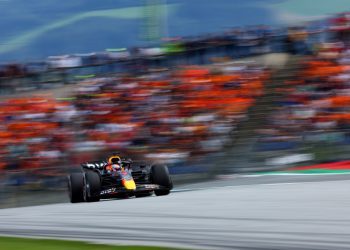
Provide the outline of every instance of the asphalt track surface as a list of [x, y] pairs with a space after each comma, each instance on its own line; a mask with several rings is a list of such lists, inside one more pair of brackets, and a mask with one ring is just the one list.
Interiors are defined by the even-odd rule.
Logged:
[[232, 176], [223, 180], [194, 184], [179, 188], [168, 196], [160, 197], [135, 198], [123, 200], [107, 200], [96, 203], [71, 204], [67, 203], [41, 206], [6, 209], [0, 210], [0, 235], [71, 239], [75, 239], [101, 243], [168, 246], [192, 249], [264, 249], [268, 250], [279, 249], [350, 249], [350, 175], [321, 176], [265, 176], [243, 177]]

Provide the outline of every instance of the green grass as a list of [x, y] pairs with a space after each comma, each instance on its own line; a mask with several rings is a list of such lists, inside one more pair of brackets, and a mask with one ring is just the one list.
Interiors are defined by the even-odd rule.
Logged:
[[17, 238], [11, 237], [0, 237], [0, 250], [36, 250], [40, 249], [51, 250], [176, 250], [173, 248], [154, 247], [138, 246], [115, 246], [98, 244], [94, 244], [82, 242], [74, 241], [53, 240], [39, 239]]

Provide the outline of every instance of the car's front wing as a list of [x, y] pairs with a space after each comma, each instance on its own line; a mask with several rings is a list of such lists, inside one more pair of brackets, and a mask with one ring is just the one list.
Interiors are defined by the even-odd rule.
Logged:
[[120, 194], [133, 194], [145, 192], [150, 192], [156, 190], [164, 189], [165, 188], [161, 186], [156, 184], [137, 184], [135, 190], [129, 190], [123, 187], [110, 187], [106, 189], [102, 189], [100, 193], [101, 198], [106, 198], [116, 196]]

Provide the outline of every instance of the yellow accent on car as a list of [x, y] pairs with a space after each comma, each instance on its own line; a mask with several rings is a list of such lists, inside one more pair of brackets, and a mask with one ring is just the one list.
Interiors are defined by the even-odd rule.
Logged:
[[122, 183], [124, 187], [128, 190], [134, 190], [136, 189], [136, 185], [134, 180], [123, 180]]

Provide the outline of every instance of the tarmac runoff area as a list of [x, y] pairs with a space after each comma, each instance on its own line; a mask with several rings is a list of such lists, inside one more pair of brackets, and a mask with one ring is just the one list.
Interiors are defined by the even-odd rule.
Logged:
[[168, 196], [120, 200], [107, 200], [96, 203], [71, 204], [67, 203], [42, 206], [5, 209], [0, 210], [0, 234], [18, 236], [48, 238], [75, 239], [100, 243], [165, 246], [180, 247], [190, 249], [299, 249], [350, 249], [350, 175], [336, 175], [332, 176], [275, 176], [231, 177], [224, 180], [189, 185], [176, 190]]

